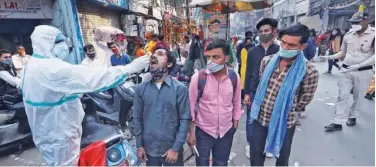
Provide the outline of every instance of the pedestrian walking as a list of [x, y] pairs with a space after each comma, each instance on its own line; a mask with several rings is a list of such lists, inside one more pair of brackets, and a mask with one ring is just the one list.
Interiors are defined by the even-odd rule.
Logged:
[[[341, 32], [339, 28], [335, 28], [337, 29], [333, 29], [329, 38], [329, 46], [328, 51], [330, 55], [336, 54], [336, 53], [340, 52], [342, 40], [342, 36]], [[332, 60], [328, 60], [328, 65], [329, 65], [327, 73], [330, 74], [332, 73], [332, 67], [334, 66], [338, 68], [338, 70], [340, 70], [340, 66], [336, 63], [339, 62], [339, 59], [334, 59]]]
[[170, 77], [169, 74], [176, 64], [176, 59], [170, 52], [168, 48], [157, 46], [155, 49], [153, 54], [150, 59], [150, 71], [152, 79], [136, 86], [134, 100], [134, 110], [133, 114], [135, 126], [135, 130], [137, 153], [138, 158], [149, 166], [183, 166], [183, 145], [185, 142], [191, 120], [190, 109], [188, 95], [188, 88], [182, 83]]
[[189, 95], [191, 108], [192, 122], [188, 135], [187, 142], [191, 147], [196, 146], [199, 154], [196, 158], [196, 166], [210, 166], [210, 152], [213, 156], [213, 166], [227, 166], [233, 141], [233, 138], [239, 123], [242, 114], [241, 105], [241, 99], [240, 95], [241, 89], [239, 74], [225, 65], [229, 58], [230, 47], [225, 40], [216, 39], [211, 42], [206, 49], [205, 55], [207, 56], [208, 61], [207, 68], [200, 71], [192, 76], [189, 91]]
[[262, 60], [260, 68], [260, 82], [252, 104], [250, 118], [253, 120], [251, 128], [252, 135], [251, 136], [251, 166], [263, 166], [265, 159], [265, 153], [270, 153], [277, 158], [276, 166], [288, 166], [289, 159], [298, 113], [302, 111], [312, 100], [318, 84], [318, 72], [310, 61], [307, 61], [304, 57], [303, 50], [307, 47], [307, 43], [309, 36], [309, 28], [303, 25], [296, 25], [280, 31], [281, 43], [281, 47], [279, 52], [275, 55], [267, 56]]
[[[362, 12], [357, 12], [347, 21], [351, 23], [352, 28], [349, 32], [345, 34], [340, 52], [330, 56], [326, 56], [324, 57], [330, 60], [339, 59], [343, 59], [343, 64], [341, 69], [342, 73], [338, 82], [338, 86], [339, 92], [336, 104], [334, 117], [331, 124], [325, 126], [326, 131], [338, 131], [342, 130], [342, 126], [343, 118], [347, 117], [346, 125], [351, 127], [356, 125], [356, 118], [358, 115], [363, 99], [364, 92], [367, 90], [368, 84], [374, 75], [372, 70], [375, 63], [375, 52], [374, 47], [375, 33], [375, 29], [368, 25], [369, 14]], [[349, 109], [348, 102], [352, 90], [353, 94], [353, 102], [348, 113], [347, 111]]]
[[244, 94], [245, 92], [244, 102], [248, 107], [247, 113], [246, 134], [247, 138], [247, 142], [250, 143], [251, 131], [251, 119], [249, 119], [250, 110], [249, 109], [253, 100], [255, 94], [260, 80], [259, 73], [260, 65], [262, 60], [265, 56], [270, 55], [276, 54], [279, 50], [280, 46], [274, 43], [275, 39], [277, 35], [277, 27], [278, 23], [275, 19], [267, 18], [263, 18], [256, 26], [260, 35], [261, 43], [253, 48], [248, 50], [246, 77], [244, 87]]
[[310, 36], [308, 40], [306, 49], [304, 49], [304, 56], [305, 56], [307, 60], [312, 60], [314, 57], [316, 53], [316, 46], [315, 42], [316, 36], [316, 31], [313, 29], [311, 29], [310, 32]]

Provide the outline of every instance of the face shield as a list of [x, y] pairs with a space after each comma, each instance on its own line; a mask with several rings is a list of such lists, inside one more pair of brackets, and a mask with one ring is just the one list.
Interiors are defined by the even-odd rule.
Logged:
[[52, 50], [53, 55], [62, 60], [66, 60], [69, 56], [71, 52], [73, 49], [72, 42], [70, 38], [66, 38], [62, 33], [58, 34], [55, 40], [54, 46]]

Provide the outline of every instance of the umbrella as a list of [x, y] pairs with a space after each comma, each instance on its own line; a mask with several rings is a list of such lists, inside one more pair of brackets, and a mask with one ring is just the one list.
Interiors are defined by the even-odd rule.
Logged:
[[270, 4], [268, 0], [194, 0], [188, 5], [192, 8], [197, 7], [201, 7], [205, 10], [209, 12], [215, 12], [230, 13], [246, 11], [251, 11], [253, 10], [266, 8], [271, 6], [271, 2]]

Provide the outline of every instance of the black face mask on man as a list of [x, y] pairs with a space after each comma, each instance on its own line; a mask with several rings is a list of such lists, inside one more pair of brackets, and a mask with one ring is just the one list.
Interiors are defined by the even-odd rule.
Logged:
[[96, 54], [94, 53], [87, 53], [87, 57], [89, 57], [91, 59], [95, 58]]
[[260, 40], [264, 43], [269, 42], [273, 39], [274, 35], [271, 33], [269, 34], [261, 34], [260, 36]]

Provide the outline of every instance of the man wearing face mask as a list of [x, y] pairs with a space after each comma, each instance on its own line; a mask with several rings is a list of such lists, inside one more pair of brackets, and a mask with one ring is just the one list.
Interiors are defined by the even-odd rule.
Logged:
[[18, 90], [20, 87], [21, 80], [20, 79], [17, 75], [17, 71], [13, 65], [11, 55], [9, 51], [5, 50], [0, 50], [0, 103], [2, 103], [2, 97], [5, 95], [10, 95], [15, 97], [18, 98], [19, 102], [22, 101], [22, 97], [20, 95]]
[[[331, 124], [325, 127], [326, 131], [338, 131], [342, 130], [342, 124], [347, 117], [346, 125], [351, 127], [356, 125], [356, 118], [362, 105], [364, 93], [367, 89], [368, 84], [373, 76], [372, 66], [375, 64], [375, 51], [373, 42], [375, 38], [375, 29], [368, 25], [368, 20], [369, 14], [357, 11], [348, 22], [350, 22], [352, 28], [349, 32], [345, 34], [342, 44], [340, 52], [329, 56], [323, 56], [330, 60], [339, 59], [343, 59], [343, 64], [341, 70], [342, 72], [341, 77], [338, 82], [338, 86], [339, 92], [335, 109], [335, 114]], [[349, 114], [347, 111], [349, 107], [347, 103], [351, 94], [351, 90], [353, 90], [353, 102]]]
[[209, 166], [210, 154], [212, 151], [213, 159], [213, 166], [227, 166], [235, 132], [238, 127], [243, 111], [241, 109], [241, 89], [240, 78], [237, 72], [236, 72], [225, 65], [230, 59], [230, 47], [225, 40], [215, 39], [207, 47], [205, 53], [204, 53], [208, 61], [206, 69], [204, 69], [193, 75], [192, 78], [189, 89], [189, 95], [192, 119], [192, 123], [188, 134], [187, 141], [190, 147], [196, 146], [199, 155], [196, 159], [196, 166]]
[[18, 47], [17, 45], [17, 54], [13, 55], [12, 58], [13, 63], [15, 68], [16, 68], [19, 75], [21, 75], [22, 72], [21, 72], [25, 65], [27, 64], [31, 57], [30, 55], [26, 54], [25, 49], [23, 46], [19, 45]]
[[86, 56], [86, 58], [80, 63], [83, 65], [84, 65], [92, 67], [104, 67], [108, 66], [99, 60], [96, 56], [96, 54], [94, 46], [91, 44], [86, 44], [83, 49]]
[[137, 153], [138, 158], [149, 166], [184, 166], [183, 161], [183, 148], [191, 120], [190, 109], [188, 98], [188, 89], [183, 83], [171, 78], [170, 73], [176, 64], [176, 60], [167, 47], [157, 46], [153, 54], [150, 59], [150, 71], [152, 79], [136, 86], [134, 100], [134, 108], [133, 115], [135, 126], [135, 130]]
[[117, 66], [121, 65], [122, 66], [129, 64], [131, 61], [129, 55], [122, 53], [119, 48], [119, 45], [113, 42], [108, 42], [110, 43], [107, 43], [109, 49], [111, 49], [113, 54], [110, 58], [111, 64], [113, 66]]
[[[260, 37], [261, 43], [253, 48], [248, 50], [247, 65], [245, 77], [244, 92], [245, 96], [244, 97], [244, 103], [250, 108], [260, 80], [259, 75], [259, 71], [261, 62], [264, 57], [268, 55], [273, 55], [279, 51], [279, 45], [274, 43], [274, 38], [276, 37], [277, 27], [277, 21], [274, 19], [264, 18], [256, 25]], [[246, 132], [248, 144], [250, 142], [251, 130], [250, 125], [251, 121], [247, 116]], [[247, 114], [248, 116], [251, 110], [247, 110]]]
[[280, 32], [281, 43], [279, 52], [273, 55], [264, 57], [261, 63], [260, 70], [260, 82], [251, 107], [251, 112], [249, 116], [252, 120], [250, 146], [251, 144], [251, 166], [263, 166], [265, 159], [265, 153], [270, 153], [277, 158], [275, 166], [288, 166], [291, 147], [297, 120], [297, 115], [310, 103], [314, 96], [318, 83], [318, 72], [312, 63], [306, 60], [302, 51], [307, 47], [307, 42], [310, 34], [308, 27], [301, 25], [295, 25]]
[[80, 152], [80, 147], [82, 131], [82, 122], [84, 115], [84, 111], [80, 99], [82, 94], [95, 92], [110, 89], [124, 82], [128, 75], [141, 71], [149, 65], [149, 56], [144, 56], [125, 66], [109, 67], [90, 67], [82, 65], [75, 65], [62, 61], [67, 59], [70, 54], [69, 49], [66, 43], [66, 37], [55, 27], [45, 25], [41, 25], [36, 27], [31, 36], [33, 50], [33, 54], [29, 62], [25, 68], [22, 80], [22, 93], [26, 112], [33, 136], [33, 140], [46, 164], [50, 166], [76, 166]]

